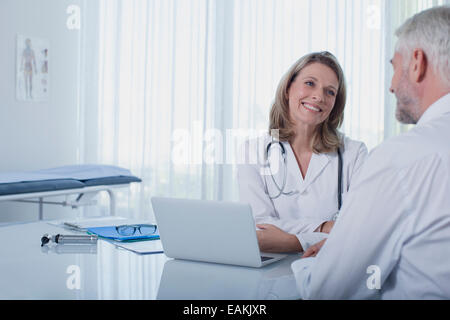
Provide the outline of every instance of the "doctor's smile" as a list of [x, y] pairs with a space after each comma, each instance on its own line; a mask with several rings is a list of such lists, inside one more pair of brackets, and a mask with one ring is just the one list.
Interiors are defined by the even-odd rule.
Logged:
[[321, 110], [320, 108], [309, 103], [302, 102], [301, 104], [308, 110], [310, 111], [317, 112], [322, 112], [322, 108]]

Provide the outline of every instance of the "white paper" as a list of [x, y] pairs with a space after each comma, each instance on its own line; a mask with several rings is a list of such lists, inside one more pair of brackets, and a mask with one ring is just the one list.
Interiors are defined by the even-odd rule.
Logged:
[[150, 254], [163, 253], [163, 249], [162, 244], [160, 240], [150, 240], [146, 241], [129, 242], [107, 241], [113, 244], [117, 247], [121, 248], [140, 254]]

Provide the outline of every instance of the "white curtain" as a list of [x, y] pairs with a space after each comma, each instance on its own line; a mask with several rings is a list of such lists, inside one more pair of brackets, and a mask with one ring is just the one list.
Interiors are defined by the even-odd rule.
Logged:
[[214, 175], [204, 166], [195, 164], [187, 165], [174, 165], [172, 136], [175, 130], [191, 132], [204, 130], [205, 126], [213, 126], [215, 114], [214, 101], [215, 96], [214, 79], [214, 3], [209, 1], [167, 0], [148, 1], [144, 0], [123, 1], [108, 0], [100, 1], [99, 74], [99, 97], [98, 156], [99, 162], [114, 164], [128, 168], [144, 181], [140, 184], [133, 184], [130, 194], [119, 194], [119, 206], [125, 206], [128, 199], [134, 217], [145, 216], [150, 212], [150, 195], [176, 195], [184, 197], [211, 197]]
[[[149, 197], [157, 195], [206, 199], [238, 200], [234, 165], [227, 160], [232, 151], [227, 146], [227, 129], [267, 130], [268, 116], [278, 82], [291, 64], [307, 52], [328, 50], [337, 56], [345, 72], [348, 88], [348, 99], [342, 131], [352, 138], [364, 141], [370, 149], [403, 129], [397, 125], [393, 117], [396, 102], [388, 91], [391, 73], [388, 62], [393, 52], [394, 30], [407, 17], [416, 12], [445, 1], [331, 0], [100, 0], [99, 20], [98, 109], [97, 156], [98, 162], [109, 163], [129, 168], [136, 175], [142, 178], [143, 182], [132, 186], [131, 192], [119, 195], [119, 206], [127, 207], [131, 216], [153, 219]], [[205, 161], [205, 153], [209, 155], [215, 161]]]

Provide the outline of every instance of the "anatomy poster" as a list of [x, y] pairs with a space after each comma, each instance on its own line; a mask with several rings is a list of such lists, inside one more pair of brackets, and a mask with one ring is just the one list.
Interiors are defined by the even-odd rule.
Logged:
[[17, 42], [16, 75], [16, 97], [18, 101], [39, 102], [47, 101], [49, 96], [49, 42], [47, 39], [17, 35]]

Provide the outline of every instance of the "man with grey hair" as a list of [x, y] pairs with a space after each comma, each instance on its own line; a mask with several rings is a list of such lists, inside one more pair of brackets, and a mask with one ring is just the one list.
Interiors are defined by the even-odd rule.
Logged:
[[441, 6], [423, 11], [408, 19], [397, 31], [398, 41], [392, 63], [394, 70], [390, 91], [395, 94], [397, 101], [396, 117], [402, 123], [418, 124], [408, 132], [386, 141], [372, 151], [346, 197], [340, 216], [328, 238], [308, 249], [300, 260], [293, 262], [292, 267], [301, 296], [306, 299], [450, 299], [450, 6]]

